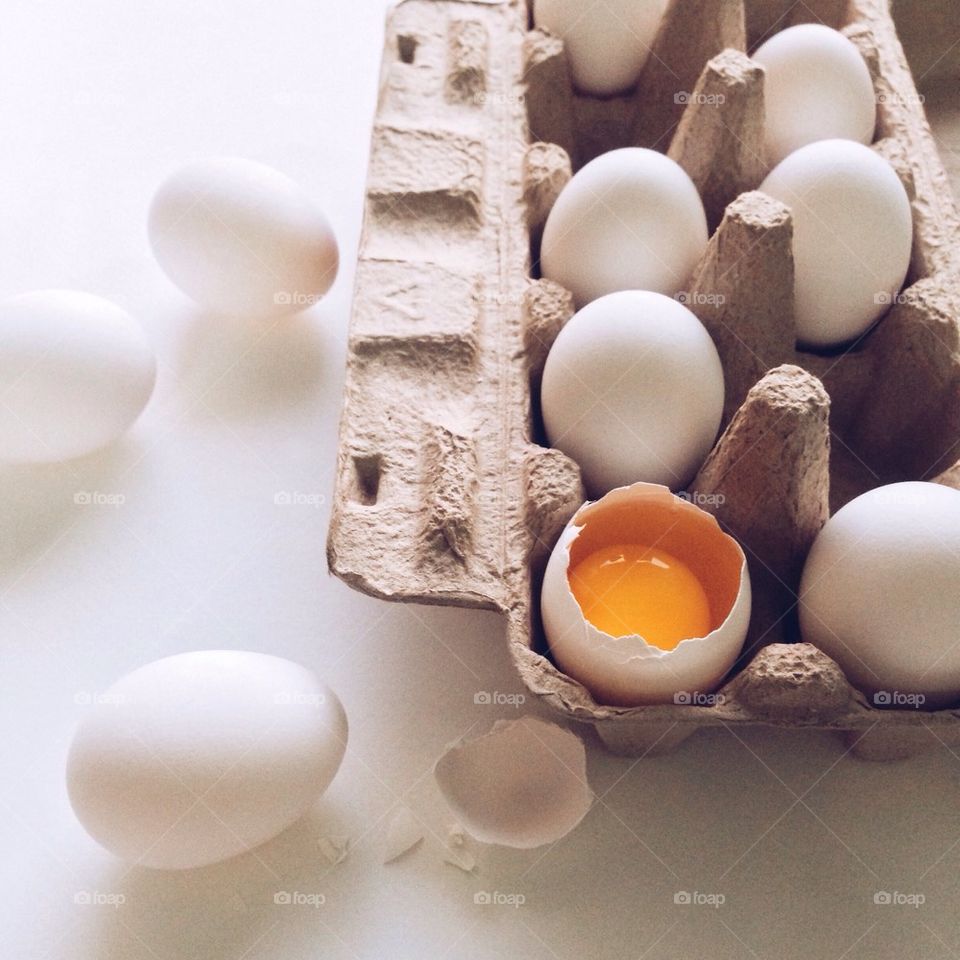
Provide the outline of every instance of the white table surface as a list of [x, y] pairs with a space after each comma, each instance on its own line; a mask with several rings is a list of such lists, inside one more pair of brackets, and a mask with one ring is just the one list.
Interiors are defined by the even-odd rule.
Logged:
[[[586, 732], [596, 804], [578, 831], [552, 847], [524, 853], [486, 848], [475, 876], [442, 863], [439, 838], [448, 822], [429, 772], [447, 742], [515, 711], [473, 703], [476, 691], [521, 692], [506, 655], [502, 625], [493, 614], [390, 606], [359, 596], [325, 574], [326, 504], [277, 506], [278, 491], [329, 500], [351, 283], [382, 33], [383, 0], [138, 0], [5, 0], [0, 43], [0, 296], [44, 286], [79, 287], [114, 299], [141, 318], [161, 358], [158, 394], [130, 436], [108, 452], [70, 465], [0, 472], [0, 955], [6, 960], [262, 960], [324, 958], [746, 958], [947, 958], [960, 954], [960, 757], [943, 749], [898, 765], [874, 765], [847, 758], [833, 737], [768, 731], [700, 733], [670, 757], [634, 762], [606, 755]], [[310, 818], [255, 853], [205, 870], [169, 874], [125, 867], [96, 846], [73, 819], [63, 784], [64, 751], [87, 702], [124, 672], [159, 656], [215, 646], [260, 650], [296, 659], [321, 672], [341, 695], [351, 719], [351, 742], [342, 770]], [[245, 155], [274, 165], [301, 180], [326, 207], [342, 244], [343, 270], [329, 298], [299, 318], [271, 325], [206, 317], [169, 284], [149, 255], [145, 212], [154, 186], [182, 161], [209, 154]], [[384, 817], [403, 800], [429, 829], [425, 844], [402, 862], [383, 867], [379, 849]], [[349, 860], [333, 868], [318, 853], [316, 838], [333, 833], [355, 838]], [[322, 907], [274, 905], [278, 890], [323, 894]], [[675, 891], [723, 894], [723, 906], [674, 906]], [[877, 890], [924, 895], [922, 907], [874, 905]], [[522, 907], [476, 905], [478, 891], [520, 895]], [[81, 491], [123, 495], [122, 506], [77, 505]]]

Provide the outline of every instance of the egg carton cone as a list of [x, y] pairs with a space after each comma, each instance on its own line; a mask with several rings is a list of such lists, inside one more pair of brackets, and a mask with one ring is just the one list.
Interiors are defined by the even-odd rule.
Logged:
[[[367, 594], [389, 600], [480, 608], [501, 612], [513, 661], [527, 688], [563, 718], [592, 724], [609, 750], [633, 756], [662, 754], [702, 727], [761, 724], [835, 730], [860, 757], [890, 761], [935, 745], [960, 743], [960, 712], [877, 709], [850, 685], [837, 665], [796, 633], [795, 596], [806, 552], [830, 513], [862, 491], [900, 479], [933, 479], [960, 488], [960, 262], [960, 218], [885, 0], [805, 1], [672, 0], [641, 80], [630, 95], [599, 100], [572, 91], [562, 41], [535, 27], [524, 0], [404, 0], [389, 13], [356, 280], [328, 559], [331, 572]], [[534, 274], [541, 230], [554, 201], [575, 169], [605, 150], [632, 145], [653, 146], [680, 162], [700, 188], [714, 235], [682, 298], [714, 336], [727, 375], [723, 432], [689, 491], [741, 541], [755, 586], [755, 609], [744, 653], [722, 687], [707, 697], [680, 692], [676, 704], [627, 708], [602, 705], [549, 660], [537, 609], [544, 566], [560, 531], [585, 499], [579, 469], [566, 455], [543, 445], [537, 398], [545, 356], [574, 309], [567, 290]], [[776, 29], [813, 19], [841, 29], [863, 52], [876, 86], [879, 119], [876, 149], [891, 162], [908, 190], [914, 215], [913, 257], [907, 284], [878, 327], [853, 350], [833, 357], [801, 353], [794, 346], [792, 222], [790, 209], [755, 190], [762, 179], [763, 71], [744, 53]]]

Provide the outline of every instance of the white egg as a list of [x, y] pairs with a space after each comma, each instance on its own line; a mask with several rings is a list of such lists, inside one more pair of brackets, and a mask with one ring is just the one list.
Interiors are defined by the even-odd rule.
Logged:
[[335, 776], [347, 743], [347, 722], [340, 700], [310, 670], [289, 661], [259, 653], [220, 650], [187, 653], [155, 661], [128, 674], [99, 696], [79, 726], [69, 751], [67, 776], [70, 799], [77, 817], [94, 839], [119, 857], [151, 868], [180, 869], [202, 866], [232, 857], [272, 838], [303, 816]]
[[584, 93], [602, 96], [623, 92], [633, 86], [638, 80], [658, 31], [666, 5], [666, 0], [595, 0], [587, 10], [581, 0], [534, 0], [534, 23], [563, 39], [574, 85]]
[[764, 95], [766, 115], [765, 130], [765, 145], [768, 162], [772, 167], [801, 147], [816, 141], [832, 139], [850, 139], [867, 145], [873, 141], [876, 123], [876, 98], [869, 70], [857, 47], [839, 32], [821, 24], [801, 24], [779, 32], [764, 43], [751, 57], [765, 69]]
[[[699, 705], [712, 703], [708, 695], [717, 688], [734, 664], [742, 648], [750, 621], [751, 591], [746, 558], [737, 541], [722, 531], [713, 516], [662, 486], [641, 483], [612, 491], [595, 503], [584, 504], [565, 528], [548, 561], [541, 594], [541, 613], [550, 652], [560, 670], [583, 685], [598, 703], [623, 706], [660, 703]], [[594, 550], [627, 544], [657, 547], [687, 565], [706, 598], [709, 609], [707, 632], [686, 637], [670, 650], [647, 641], [640, 633], [614, 636], [596, 627], [586, 616], [571, 588], [570, 571]], [[684, 616], [684, 609], [666, 609], [661, 607], [659, 616]]]
[[912, 212], [907, 192], [890, 164], [867, 146], [844, 140], [824, 140], [802, 147], [782, 161], [765, 179], [760, 190], [790, 207], [793, 215], [794, 233], [796, 333], [801, 346], [816, 348], [837, 346], [859, 338], [887, 311], [902, 286], [909, 268], [912, 244]]
[[613, 488], [642, 480], [679, 489], [691, 480], [714, 444], [722, 415], [724, 396], [723, 368], [711, 337], [695, 315], [680, 303], [661, 294], [644, 291], [623, 291], [597, 299], [579, 311], [560, 332], [547, 358], [542, 380], [541, 405], [548, 441], [578, 462], [588, 492], [595, 498]]
[[821, 530], [807, 558], [801, 582], [799, 614], [802, 638], [823, 650], [839, 664], [853, 685], [874, 696], [876, 706], [937, 706], [960, 699], [960, 491], [933, 483], [906, 482], [880, 487], [855, 498], [837, 512]]
[[100, 297], [76, 291], [42, 290], [16, 296], [0, 302], [0, 459], [9, 462], [32, 463], [61, 461], [90, 453], [118, 439], [140, 415], [152, 394], [156, 376], [156, 360], [140, 326], [125, 310]]
[[630, 289], [650, 290], [671, 295], [684, 289], [708, 243], [708, 227], [702, 203], [693, 181], [678, 164], [658, 152], [641, 148], [625, 148], [607, 152], [582, 167], [560, 193], [545, 223], [541, 248], [541, 274], [570, 290], [578, 308], [607, 293]]
[[160, 186], [151, 204], [148, 231], [154, 254], [167, 275], [184, 293], [211, 310], [229, 314], [274, 315], [303, 310], [319, 300], [332, 286], [338, 270], [338, 245], [326, 216], [299, 184], [280, 172], [250, 160], [231, 158], [209, 158], [186, 164]]

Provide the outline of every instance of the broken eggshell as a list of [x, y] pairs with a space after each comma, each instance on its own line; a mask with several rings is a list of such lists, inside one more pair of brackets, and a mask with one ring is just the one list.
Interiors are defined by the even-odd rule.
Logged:
[[577, 826], [589, 810], [593, 797], [587, 781], [585, 748], [579, 737], [562, 727], [531, 716], [511, 721], [498, 721], [488, 733], [477, 738], [455, 744], [439, 759], [434, 769], [435, 779], [447, 803], [470, 835], [481, 842], [523, 849], [534, 848], [560, 839]]
[[423, 840], [424, 832], [419, 822], [410, 809], [405, 806], [401, 806], [393, 814], [387, 826], [382, 845], [382, 863], [388, 864], [398, 860], [415, 847]]
[[[742, 648], [750, 621], [751, 593], [746, 557], [738, 542], [722, 531], [715, 518], [687, 499], [658, 484], [638, 483], [615, 490], [579, 509], [560, 536], [547, 565], [541, 596], [542, 618], [551, 656], [562, 671], [585, 686], [599, 704], [619, 706], [692, 702], [693, 695], [713, 692], [730, 670]], [[603, 546], [630, 543], [659, 547], [685, 562], [703, 586], [709, 601], [713, 630], [702, 637], [684, 639], [671, 651], [654, 646], [638, 635], [614, 637], [596, 628], [586, 618], [569, 585], [568, 572], [579, 560]]]

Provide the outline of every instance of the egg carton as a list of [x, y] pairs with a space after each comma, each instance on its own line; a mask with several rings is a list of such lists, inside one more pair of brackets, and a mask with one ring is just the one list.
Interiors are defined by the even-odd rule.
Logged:
[[[960, 486], [960, 391], [960, 288], [956, 283], [960, 218], [885, 1], [672, 0], [643, 75], [631, 95], [600, 100], [572, 92], [562, 42], [536, 28], [523, 0], [404, 0], [389, 13], [358, 263], [328, 558], [330, 571], [366, 594], [390, 600], [480, 608], [502, 612], [512, 659], [527, 688], [564, 718], [592, 724], [609, 750], [631, 756], [662, 754], [702, 727], [761, 724], [836, 730], [859, 756], [893, 760], [939, 743], [960, 743], [960, 712], [877, 709], [849, 684], [835, 662], [796, 636], [795, 595], [805, 554], [830, 512], [869, 487], [901, 479], [933, 478]], [[549, 659], [537, 611], [540, 583], [551, 546], [585, 497], [577, 465], [544, 444], [536, 397], [547, 350], [574, 310], [568, 291], [531, 273], [545, 216], [574, 169], [605, 150], [628, 145], [654, 146], [678, 160], [700, 188], [714, 234], [683, 298], [714, 336], [726, 373], [725, 429], [689, 492], [741, 541], [748, 555], [756, 601], [745, 652], [723, 687], [711, 695], [679, 694], [676, 704], [627, 708], [598, 705], [584, 687], [559, 671]], [[792, 325], [792, 223], [789, 209], [754, 190], [762, 179], [763, 71], [743, 53], [775, 29], [811, 19], [839, 28], [859, 47], [872, 71], [878, 98], [878, 150], [893, 164], [910, 194], [916, 229], [908, 284], [877, 329], [854, 352], [830, 357], [796, 352]]]

